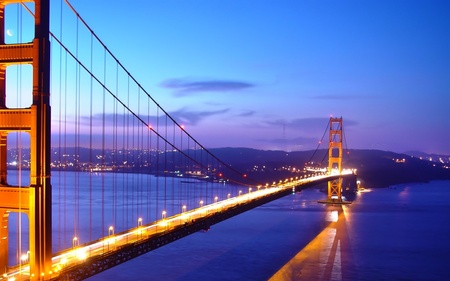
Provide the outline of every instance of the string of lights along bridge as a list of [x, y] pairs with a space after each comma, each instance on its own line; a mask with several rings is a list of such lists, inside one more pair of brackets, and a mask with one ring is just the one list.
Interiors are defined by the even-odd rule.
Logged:
[[[328, 125], [330, 138], [328, 172], [312, 173], [268, 183], [253, 179], [223, 162], [202, 145], [176, 120], [167, 113], [125, 68], [66, 0], [52, 1], [51, 10], [49, 0], [24, 1], [0, 0], [0, 211], [2, 219], [0, 246], [0, 280], [81, 280], [159, 247], [243, 212], [309, 186], [329, 181], [327, 203], [344, 203], [341, 193], [343, 178], [355, 179], [354, 172], [342, 170], [342, 118], [331, 118]], [[50, 10], [54, 13], [50, 24]]]

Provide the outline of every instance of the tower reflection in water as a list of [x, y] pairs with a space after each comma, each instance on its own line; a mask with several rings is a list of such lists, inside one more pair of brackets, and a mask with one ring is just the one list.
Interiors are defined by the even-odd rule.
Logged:
[[349, 280], [357, 277], [352, 270], [354, 262], [352, 256], [352, 252], [350, 240], [347, 230], [347, 226], [349, 214], [348, 211], [349, 206], [345, 205], [339, 205], [335, 206], [327, 206], [327, 212], [326, 219], [329, 223], [324, 230], [317, 235], [310, 243], [299, 252], [277, 272], [268, 280], [274, 281], [285, 280]]

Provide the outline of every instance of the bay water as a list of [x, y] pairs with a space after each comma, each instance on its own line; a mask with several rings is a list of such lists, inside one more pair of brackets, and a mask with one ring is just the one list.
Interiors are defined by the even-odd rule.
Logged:
[[[198, 232], [92, 277], [88, 280], [450, 280], [450, 181], [434, 181], [427, 183], [412, 183], [361, 192], [351, 205], [332, 206], [316, 203], [327, 196], [317, 188], [310, 188], [266, 204], [213, 226], [206, 232]], [[87, 182], [81, 174], [80, 182]]]

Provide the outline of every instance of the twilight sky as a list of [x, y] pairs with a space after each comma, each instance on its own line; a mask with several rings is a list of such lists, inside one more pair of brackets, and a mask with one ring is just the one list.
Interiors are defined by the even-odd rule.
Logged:
[[450, 2], [433, 0], [366, 0], [362, 1], [248, 0], [151, 0], [114, 1], [100, 0], [71, 0], [72, 5], [121, 62], [146, 90], [194, 136], [206, 147], [249, 147], [261, 149], [303, 150], [315, 148], [325, 129], [330, 115], [344, 118], [344, 129], [348, 148], [388, 150], [398, 152], [413, 150], [450, 155]]

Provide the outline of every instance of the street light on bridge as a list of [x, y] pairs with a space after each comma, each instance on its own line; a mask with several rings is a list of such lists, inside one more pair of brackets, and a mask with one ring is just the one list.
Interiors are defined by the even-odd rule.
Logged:
[[143, 219], [140, 217], [139, 216], [137, 223], [137, 229], [138, 227], [136, 234], [137, 232], [137, 236], [141, 238], [142, 236], [142, 225]]
[[162, 219], [164, 220], [166, 217], [166, 212], [164, 209], [162, 212]]
[[200, 200], [199, 205], [201, 207], [202, 207], [204, 202], [202, 201], [204, 200]]
[[111, 225], [108, 229], [108, 236], [114, 236], [111, 238], [106, 239], [105, 243], [107, 243], [108, 249], [107, 247], [108, 252], [110, 249], [110, 245], [115, 243], [114, 231], [114, 227], [112, 226]]
[[20, 259], [21, 259], [22, 263], [23, 261], [24, 263], [29, 261], [30, 251], [27, 251], [26, 254], [23, 254]]
[[72, 247], [78, 246], [79, 242], [77, 237], [75, 236], [72, 241]]

